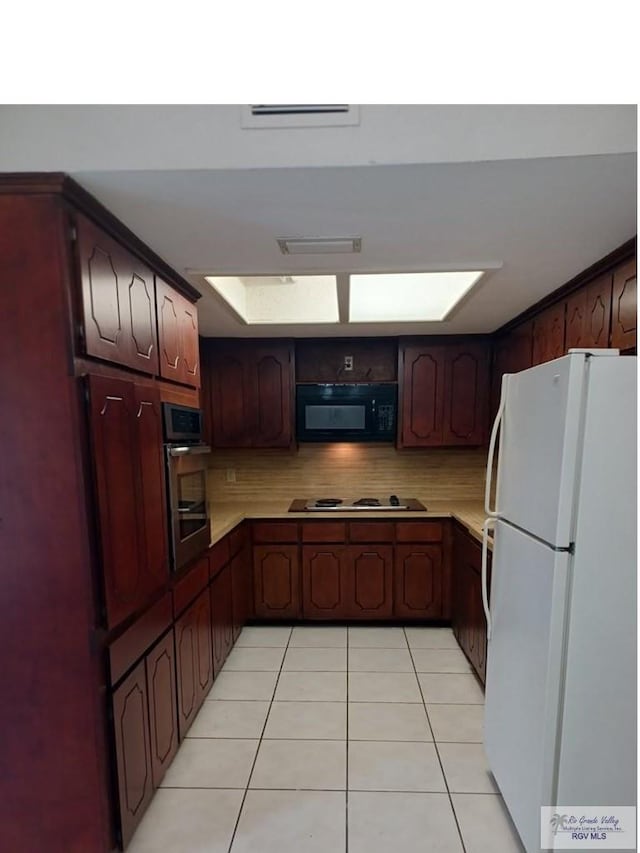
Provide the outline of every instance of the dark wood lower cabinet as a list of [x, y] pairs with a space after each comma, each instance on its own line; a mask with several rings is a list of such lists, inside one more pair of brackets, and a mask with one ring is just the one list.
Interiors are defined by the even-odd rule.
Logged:
[[348, 611], [346, 615], [352, 618], [360, 618], [365, 619], [391, 617], [393, 612], [393, 549], [392, 545], [360, 546], [348, 545], [347, 579]]
[[232, 608], [233, 612], [232, 625], [232, 640], [235, 642], [248, 618], [250, 610], [250, 573], [251, 569], [250, 562], [250, 550], [248, 546], [244, 546], [241, 551], [232, 558], [230, 568], [232, 587]]
[[234, 640], [233, 629], [233, 600], [232, 577], [232, 564], [228, 564], [220, 570], [212, 582], [210, 588], [212, 623], [212, 637], [213, 665], [215, 676], [219, 673], [233, 645]]
[[298, 545], [274, 545], [254, 545], [253, 554], [254, 596], [255, 615], [259, 618], [278, 619], [300, 618], [301, 610], [298, 556]]
[[154, 787], [158, 787], [178, 748], [178, 728], [176, 696], [174, 632], [172, 628], [148, 654], [145, 661], [149, 711], [150, 743], [153, 782]]
[[144, 660], [142, 660], [131, 673], [113, 693], [113, 714], [118, 784], [120, 824], [122, 844], [126, 846], [149, 803], [154, 792], [149, 735], [149, 722], [148, 699]]
[[433, 618], [441, 618], [443, 614], [443, 562], [441, 545], [406, 544], [397, 546], [395, 552], [395, 565], [394, 614], [400, 618], [416, 619]]
[[213, 681], [213, 667], [211, 637], [211, 608], [208, 589], [205, 589], [193, 603], [175, 623], [176, 663], [178, 714], [179, 736], [183, 739]]
[[[460, 645], [480, 679], [484, 684], [486, 675], [487, 641], [487, 629], [482, 600], [481, 567], [481, 545], [456, 525], [453, 536], [453, 591], [452, 624], [454, 633]], [[491, 556], [489, 553], [488, 582], [490, 583]]]
[[302, 547], [302, 614], [304, 618], [315, 619], [337, 619], [345, 617], [348, 611], [348, 573], [347, 550], [343, 545], [306, 545]]

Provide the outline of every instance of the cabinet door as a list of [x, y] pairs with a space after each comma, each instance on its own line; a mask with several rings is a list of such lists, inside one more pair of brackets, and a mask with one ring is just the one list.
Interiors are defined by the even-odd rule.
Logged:
[[636, 260], [632, 259], [614, 270], [613, 277], [611, 336], [611, 346], [624, 350], [636, 347], [637, 312], [637, 285]]
[[256, 616], [274, 619], [286, 619], [299, 618], [301, 612], [299, 582], [298, 549], [296, 545], [274, 545], [265, 546], [254, 546], [253, 553], [254, 585], [254, 603]]
[[427, 347], [405, 346], [402, 351], [403, 377], [401, 415], [402, 419], [400, 434], [402, 446], [412, 447], [441, 445], [443, 440], [444, 368], [444, 357], [442, 349], [437, 347]]
[[442, 614], [443, 574], [442, 545], [398, 545], [395, 550], [394, 582], [394, 615], [404, 618], [440, 618]]
[[445, 348], [443, 440], [444, 445], [479, 445], [484, 442], [487, 429], [489, 382], [488, 345], [473, 342]]
[[506, 373], [517, 373], [532, 366], [533, 321], [527, 321], [513, 329], [498, 341], [494, 347], [494, 353], [492, 377], [491, 406], [490, 419], [492, 423], [498, 409], [500, 399], [502, 376]]
[[611, 307], [611, 297], [612, 273], [606, 273], [581, 288], [568, 298], [566, 310], [566, 321], [565, 352], [572, 348], [608, 347]]
[[136, 467], [139, 475], [139, 498], [138, 505], [141, 539], [144, 544], [144, 558], [142, 565], [144, 576], [144, 589], [140, 591], [147, 597], [163, 584], [169, 578], [167, 515], [165, 499], [165, 478], [160, 394], [155, 386], [146, 387], [136, 384], [134, 388], [136, 437], [137, 441]]
[[249, 611], [250, 575], [249, 548], [245, 546], [231, 561], [232, 598], [233, 610], [233, 633], [232, 640], [235, 642], [248, 618]]
[[178, 730], [176, 698], [174, 632], [172, 628], [145, 658], [146, 681], [149, 703], [150, 745], [153, 784], [156, 789], [160, 783], [178, 748]]
[[533, 333], [533, 364], [536, 365], [562, 356], [565, 351], [564, 345], [565, 335], [565, 302], [560, 302], [546, 309], [534, 318]]
[[211, 357], [210, 396], [213, 445], [218, 448], [237, 447], [249, 447], [252, 442], [254, 405], [251, 382], [249, 376], [246, 354], [244, 350], [215, 351]]
[[302, 547], [302, 609], [304, 618], [319, 619], [336, 619], [347, 615], [348, 576], [347, 553], [345, 547], [333, 545], [307, 545]]
[[156, 374], [158, 369], [158, 356], [156, 344], [156, 319], [154, 297], [153, 275], [146, 266], [85, 217], [77, 216], [78, 258], [80, 269], [85, 354], [128, 366], [145, 373]]
[[201, 383], [200, 378], [200, 365], [197, 306], [179, 295], [179, 356], [181, 360], [181, 375], [183, 383], [199, 388]]
[[252, 445], [256, 447], [289, 447], [292, 441], [292, 363], [290, 346], [279, 347], [258, 347], [251, 357], [255, 383], [255, 409], [254, 432], [252, 436]]
[[88, 377], [90, 400], [90, 418], [97, 499], [107, 628], [112, 628], [134, 612], [145, 599], [144, 551], [140, 538], [137, 501], [138, 485], [137, 442], [135, 427], [136, 406], [133, 383], [94, 375]]
[[198, 631], [196, 621], [197, 612], [193, 604], [175, 623], [176, 667], [179, 737], [183, 739], [197, 712], [199, 706], [197, 661]]
[[219, 673], [233, 644], [233, 602], [231, 566], [227, 564], [218, 574], [211, 583], [210, 591], [211, 597], [213, 666], [215, 675]]
[[348, 584], [347, 615], [353, 618], [382, 618], [391, 617], [393, 610], [393, 549], [391, 545], [366, 546], [353, 546], [348, 547]]
[[209, 589], [205, 589], [191, 606], [194, 610], [196, 663], [195, 668], [196, 675], [197, 703], [199, 708], [213, 682], [214, 674], [212, 652], [212, 616]]
[[120, 822], [123, 847], [127, 845], [153, 795], [152, 766], [149, 741], [148, 699], [145, 672], [145, 664], [142, 660], [135, 669], [113, 693], [113, 715], [116, 755]]
[[156, 277], [155, 283], [158, 327], [159, 355], [159, 371], [161, 377], [178, 382], [185, 382], [184, 365], [180, 357], [181, 351], [182, 297], [160, 278]]

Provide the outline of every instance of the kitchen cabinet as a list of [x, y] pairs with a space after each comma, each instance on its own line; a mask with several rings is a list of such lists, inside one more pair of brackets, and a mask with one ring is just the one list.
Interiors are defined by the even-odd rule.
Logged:
[[249, 616], [250, 610], [251, 575], [250, 554], [250, 549], [247, 543], [231, 560], [230, 569], [232, 592], [232, 642], [236, 641]]
[[205, 346], [209, 409], [206, 414], [209, 419], [212, 446], [220, 448], [243, 447], [271, 448], [289, 447], [293, 440], [293, 356], [292, 344], [288, 343], [237, 342], [230, 344], [209, 343]]
[[90, 375], [88, 379], [90, 418], [94, 471], [98, 510], [106, 625], [111, 629], [146, 604], [149, 597], [169, 578], [164, 493], [164, 474], [162, 460], [162, 438], [159, 397], [154, 388], [139, 387], [134, 382], [103, 376]]
[[401, 344], [400, 357], [402, 368], [399, 445], [405, 447], [480, 445], [485, 441], [489, 377], [488, 346], [485, 342], [467, 341], [449, 344], [437, 345], [426, 343]]
[[145, 657], [146, 681], [149, 709], [150, 743], [151, 764], [153, 784], [155, 788], [159, 787], [161, 781], [178, 748], [178, 728], [176, 696], [174, 632], [172, 628]]
[[118, 788], [118, 798], [121, 836], [123, 845], [127, 844], [153, 796], [153, 776], [149, 737], [149, 710], [145, 665], [142, 660], [132, 672], [113, 693], [112, 702]]
[[442, 618], [443, 570], [442, 549], [441, 545], [405, 544], [396, 546], [395, 553], [394, 585], [395, 589], [394, 602], [394, 615], [401, 619]]
[[175, 623], [176, 664], [179, 736], [183, 739], [213, 682], [213, 673], [211, 621], [211, 609], [209, 589], [205, 589], [192, 604]]
[[533, 322], [529, 320], [517, 326], [494, 341], [491, 386], [490, 417], [489, 426], [491, 426], [498, 410], [501, 392], [502, 376], [506, 374], [519, 372], [532, 366], [533, 348]]
[[535, 365], [555, 359], [563, 355], [565, 351], [565, 302], [561, 301], [549, 307], [536, 316], [533, 321], [532, 364]]
[[156, 277], [155, 289], [157, 306], [160, 375], [164, 378], [197, 388], [201, 386], [197, 307], [160, 278]]
[[[397, 378], [397, 339], [393, 338], [348, 339], [347, 338], [329, 340], [302, 339], [295, 342], [295, 366], [296, 382], [303, 383], [395, 382]], [[352, 369], [346, 369], [345, 362], [347, 358], [351, 358]]]
[[234, 640], [233, 623], [234, 625], [232, 564], [226, 564], [217, 574], [212, 581], [210, 588], [212, 620], [212, 645], [214, 674], [218, 675], [233, 645]]
[[566, 305], [566, 324], [565, 351], [574, 348], [607, 347], [609, 343], [609, 333], [611, 313], [612, 289], [612, 274], [609, 272], [599, 276], [569, 296]]
[[611, 332], [611, 346], [623, 350], [635, 349], [636, 345], [637, 325], [637, 274], [636, 259], [633, 258], [615, 269], [613, 273]]
[[298, 555], [298, 546], [289, 544], [272, 544], [268, 545], [253, 545], [254, 603], [255, 614], [258, 618], [281, 619], [299, 618], [301, 610]]
[[351, 618], [360, 619], [383, 618], [391, 617], [393, 610], [393, 547], [389, 545], [349, 545], [347, 555], [347, 594], [348, 598], [347, 615]]
[[[482, 601], [481, 570], [481, 545], [458, 525], [454, 525], [453, 538], [453, 590], [452, 627], [460, 646], [483, 684], [486, 676], [486, 663], [487, 645], [486, 622]], [[489, 553], [489, 569], [488, 580], [490, 584], [490, 561], [491, 557]]]
[[302, 546], [302, 614], [304, 618], [315, 619], [339, 619], [348, 615], [350, 609], [348, 600], [349, 570], [346, 545], [315, 544]]
[[136, 370], [154, 375], [158, 373], [158, 358], [154, 284], [153, 274], [149, 268], [85, 216], [77, 215], [75, 228], [77, 233], [77, 258], [80, 272], [81, 294], [81, 342], [86, 355], [110, 361]]

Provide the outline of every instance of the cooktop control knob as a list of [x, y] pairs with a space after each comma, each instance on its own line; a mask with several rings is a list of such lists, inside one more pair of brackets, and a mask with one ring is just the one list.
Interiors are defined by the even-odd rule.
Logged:
[[399, 506], [400, 502], [398, 497], [395, 495], [391, 495], [389, 499], [389, 504], [392, 506]]

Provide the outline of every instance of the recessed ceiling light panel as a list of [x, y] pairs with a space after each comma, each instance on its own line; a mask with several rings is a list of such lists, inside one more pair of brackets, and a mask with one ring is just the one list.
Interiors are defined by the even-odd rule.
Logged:
[[440, 272], [350, 275], [349, 322], [424, 322], [445, 320], [457, 304], [481, 278], [483, 272], [477, 270]]
[[283, 255], [332, 254], [346, 254], [359, 253], [361, 249], [361, 237], [337, 237], [335, 238], [282, 238], [276, 239]]
[[278, 324], [336, 323], [339, 319], [336, 278], [332, 275], [247, 276], [243, 277], [206, 275], [205, 279], [227, 304], [238, 318], [247, 325]]

